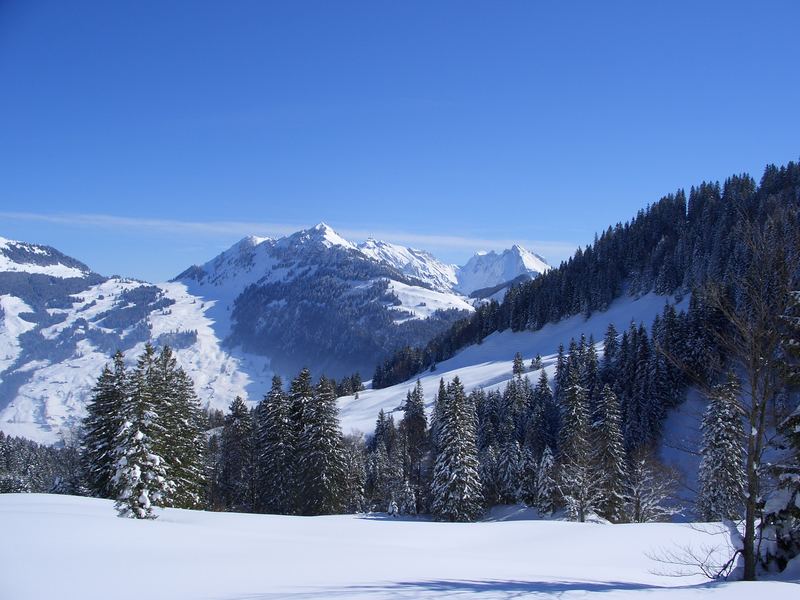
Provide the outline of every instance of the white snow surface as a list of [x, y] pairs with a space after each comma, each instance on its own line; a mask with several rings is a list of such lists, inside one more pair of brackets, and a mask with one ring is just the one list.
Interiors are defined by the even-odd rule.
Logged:
[[18, 338], [21, 334], [34, 328], [34, 324], [22, 319], [19, 315], [24, 313], [31, 312], [31, 308], [22, 300], [12, 295], [1, 295], [0, 300], [0, 345], [0, 372], [5, 371], [16, 359], [21, 351]]
[[[595, 313], [588, 320], [579, 315], [546, 326], [536, 332], [498, 332], [489, 336], [480, 344], [466, 347], [450, 359], [437, 364], [434, 372], [426, 371], [419, 376], [425, 393], [426, 408], [430, 411], [441, 377], [448, 381], [458, 375], [468, 392], [476, 388], [492, 389], [503, 388], [512, 377], [513, 354], [520, 351], [527, 365], [538, 353], [542, 357], [545, 368], [552, 381], [559, 344], [567, 348], [571, 338], [579, 339], [581, 334], [593, 336], [601, 351], [603, 338], [609, 323], [613, 323], [620, 333], [627, 329], [631, 321], [642, 322], [649, 327], [655, 315], [660, 313], [667, 302], [674, 303], [674, 299], [651, 293], [639, 298], [623, 297], [613, 302], [607, 311]], [[412, 389], [416, 379], [382, 389], [361, 391], [357, 399], [353, 396], [340, 398], [340, 415], [343, 431], [372, 432], [378, 412], [382, 409], [388, 414], [395, 413], [396, 420], [402, 417], [401, 411], [408, 391]], [[688, 297], [676, 305], [679, 311], [688, 307]], [[528, 375], [534, 383], [539, 376], [538, 372], [529, 372]]]
[[470, 524], [450, 524], [373, 515], [314, 517], [290, 517], [159, 509], [157, 521], [118, 519], [111, 501], [67, 496], [10, 494], [0, 496], [0, 525], [5, 541], [0, 546], [0, 597], [16, 600], [186, 600], [348, 599], [475, 598], [492, 600], [516, 598], [694, 600], [747, 600], [756, 597], [778, 600], [798, 598], [798, 580], [710, 583], [700, 576], [677, 578], [663, 575], [669, 568], [650, 557], [656, 553], [685, 546], [697, 549], [709, 546], [708, 526], [693, 527], [679, 524], [607, 525], [528, 520], [493, 521]]
[[467, 311], [474, 311], [474, 307], [466, 301], [463, 297], [453, 293], [430, 290], [417, 286], [413, 286], [400, 282], [389, 280], [389, 288], [401, 302], [400, 306], [389, 308], [401, 313], [401, 317], [395, 320], [399, 322], [411, 319], [423, 319], [429, 317], [438, 310], [456, 309]]

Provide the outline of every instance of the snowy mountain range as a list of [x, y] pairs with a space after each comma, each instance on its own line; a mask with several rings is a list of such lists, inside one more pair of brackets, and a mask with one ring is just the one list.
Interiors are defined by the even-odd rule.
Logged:
[[182, 366], [191, 376], [203, 402], [224, 409], [236, 394], [258, 400], [275, 372], [289, 377], [304, 366], [335, 377], [358, 371], [368, 380], [376, 363], [400, 346], [422, 344], [474, 309], [470, 294], [480, 289], [496, 288], [499, 295], [513, 279], [534, 277], [549, 268], [541, 258], [517, 246], [502, 253], [477, 254], [463, 268], [441, 262], [429, 253], [372, 239], [354, 244], [323, 223], [279, 239], [248, 236], [205, 264], [191, 267], [169, 282], [158, 284], [96, 274], [86, 265], [50, 247], [0, 239], [0, 430], [49, 442], [57, 441], [61, 430], [77, 422], [99, 371], [118, 348], [132, 361], [147, 342], [172, 345]]

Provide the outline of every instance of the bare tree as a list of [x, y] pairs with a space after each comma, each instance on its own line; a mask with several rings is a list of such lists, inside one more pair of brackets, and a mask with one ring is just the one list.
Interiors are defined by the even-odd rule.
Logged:
[[744, 580], [755, 580], [758, 557], [757, 524], [763, 504], [762, 493], [763, 456], [767, 440], [767, 409], [783, 386], [782, 371], [784, 362], [780, 352], [782, 319], [790, 304], [789, 268], [780, 228], [774, 217], [769, 217], [761, 228], [752, 223], [743, 228], [742, 235], [749, 259], [736, 283], [737, 292], [736, 296], [720, 285], [708, 285], [702, 293], [705, 303], [716, 310], [724, 318], [720, 324], [710, 324], [711, 334], [742, 378], [743, 382], [739, 408], [748, 425], [745, 446], [745, 465], [744, 532], [741, 551], [744, 561]]
[[734, 570], [738, 558], [741, 553], [741, 539], [736, 524], [729, 521], [716, 524], [690, 525], [692, 529], [708, 536], [709, 543], [698, 545], [687, 545], [676, 548], [661, 549], [647, 554], [649, 558], [663, 565], [661, 568], [652, 570], [655, 575], [674, 577], [686, 577], [702, 575], [710, 579], [727, 579]]

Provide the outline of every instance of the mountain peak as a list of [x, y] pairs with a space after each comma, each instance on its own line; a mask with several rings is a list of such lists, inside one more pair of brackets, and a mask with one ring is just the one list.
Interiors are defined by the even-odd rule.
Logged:
[[253, 235], [249, 235], [241, 239], [237, 244], [238, 247], [254, 247], [259, 245], [265, 242], [272, 241], [272, 238]]
[[500, 253], [493, 251], [477, 252], [458, 272], [458, 289], [461, 293], [469, 294], [476, 290], [493, 287], [512, 281], [524, 275], [535, 277], [549, 270], [550, 266], [539, 256], [526, 249], [519, 244], [514, 244], [511, 248], [504, 250]]
[[83, 263], [60, 252], [53, 247], [11, 240], [0, 237], [0, 272], [19, 272], [45, 275], [61, 278], [86, 278], [92, 271]]
[[341, 236], [330, 226], [324, 222], [321, 222], [308, 229], [302, 230], [283, 239], [289, 244], [304, 243], [310, 241], [318, 242], [329, 248], [336, 246], [351, 249], [355, 249], [356, 245], [347, 240]]

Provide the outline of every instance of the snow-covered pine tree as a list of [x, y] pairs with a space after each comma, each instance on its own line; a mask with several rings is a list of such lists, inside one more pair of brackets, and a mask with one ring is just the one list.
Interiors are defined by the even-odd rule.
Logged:
[[218, 484], [219, 494], [227, 510], [244, 512], [252, 512], [254, 508], [254, 494], [255, 465], [253, 459], [253, 421], [251, 412], [241, 397], [237, 396], [230, 404], [229, 413], [226, 415], [221, 437], [221, 461]]
[[295, 504], [295, 483], [294, 462], [296, 441], [295, 432], [290, 419], [290, 400], [284, 392], [281, 377], [273, 376], [271, 389], [262, 401], [257, 412], [257, 420], [259, 455], [259, 509], [265, 512], [280, 514], [292, 514]]
[[546, 371], [542, 370], [533, 392], [533, 410], [528, 425], [528, 432], [526, 436], [526, 444], [533, 452], [536, 459], [540, 458], [545, 448], [549, 446], [552, 452], [557, 447], [560, 427], [560, 420], [559, 409], [555, 402]]
[[161, 418], [163, 436], [157, 440], [156, 450], [165, 462], [170, 479], [175, 487], [164, 505], [189, 509], [201, 506], [206, 487], [205, 463], [204, 458], [205, 442], [202, 424], [202, 414], [191, 378], [178, 366], [174, 355], [169, 346], [164, 346], [156, 359], [151, 384], [155, 388], [154, 396], [158, 406], [157, 413]]
[[297, 435], [299, 436], [303, 429], [305, 420], [305, 410], [309, 404], [313, 402], [315, 391], [310, 371], [305, 367], [291, 383], [289, 395], [290, 403], [290, 419]]
[[520, 352], [516, 352], [513, 360], [512, 369], [512, 373], [517, 376], [523, 375], [526, 371], [524, 360]]
[[447, 387], [441, 409], [439, 436], [440, 449], [435, 462], [432, 487], [432, 513], [438, 520], [453, 521], [472, 521], [482, 513], [482, 498], [476, 442], [476, 419], [475, 406], [465, 392], [457, 376]]
[[365, 461], [365, 446], [363, 436], [359, 435], [343, 436], [343, 459], [344, 467], [343, 500], [343, 510], [347, 513], [360, 513], [368, 509], [365, 493], [366, 472]]
[[518, 483], [518, 501], [522, 502], [531, 507], [536, 506], [537, 488], [537, 475], [538, 465], [535, 457], [533, 453], [529, 448], [525, 448], [521, 454]]
[[740, 388], [738, 378], [730, 371], [724, 383], [716, 386], [710, 396], [710, 401], [703, 417], [701, 428], [703, 433], [701, 452], [702, 457], [699, 469], [699, 488], [697, 500], [697, 512], [702, 519], [710, 521], [740, 518], [742, 513], [744, 489], [743, 448], [744, 436], [741, 413], [738, 407]]
[[402, 468], [388, 453], [385, 441], [381, 438], [375, 448], [368, 453], [366, 464], [366, 495], [376, 510], [386, 510], [389, 504], [394, 498], [394, 490], [402, 479]]
[[550, 515], [556, 510], [557, 489], [555, 460], [552, 451], [548, 445], [544, 450], [541, 458], [539, 462], [536, 477], [536, 494], [535, 505], [538, 511], [544, 515]]
[[497, 463], [497, 475], [499, 491], [499, 502], [502, 504], [513, 504], [517, 502], [520, 486], [521, 464], [521, 451], [519, 445], [514, 437], [509, 437], [501, 447]]
[[112, 481], [116, 471], [114, 451], [116, 437], [122, 425], [123, 406], [128, 402], [130, 393], [127, 374], [122, 353], [118, 351], [113, 357], [112, 366], [105, 366], [93, 390], [93, 394], [87, 406], [87, 415], [83, 422], [83, 437], [81, 445], [81, 452], [87, 484], [90, 492], [97, 497], [108, 498], [115, 497]]
[[408, 479], [415, 497], [415, 513], [422, 512], [422, 501], [425, 478], [425, 461], [429, 448], [427, 421], [424, 404], [424, 395], [421, 383], [418, 379], [415, 388], [408, 394], [404, 408], [404, 415], [401, 425], [402, 434], [405, 438], [405, 445], [408, 453], [409, 465]]
[[148, 343], [132, 375], [132, 389], [129, 401], [124, 403], [121, 414], [122, 424], [116, 436], [113, 454], [115, 459], [115, 474], [112, 481], [116, 499], [116, 506], [120, 516], [136, 518], [155, 518], [153, 507], [166, 505], [176, 486], [169, 478], [166, 463], [156, 450], [164, 436], [162, 418], [157, 411], [159, 407], [153, 384], [156, 354], [153, 347]]
[[590, 440], [591, 435], [586, 393], [580, 382], [579, 369], [572, 367], [570, 371], [569, 383], [564, 395], [564, 412], [561, 443], [559, 489], [571, 519], [581, 522], [597, 511], [599, 498], [599, 489], [592, 463]]
[[482, 487], [482, 496], [486, 505], [491, 506], [498, 504], [500, 496], [500, 488], [498, 480], [498, 452], [495, 445], [488, 445], [479, 452], [479, 475]]
[[530, 371], [535, 371], [543, 368], [543, 364], [542, 360], [541, 355], [537, 353], [537, 355], [531, 360], [530, 367]]
[[619, 348], [618, 333], [613, 323], [609, 323], [604, 339], [604, 345], [603, 358], [601, 368], [601, 378], [604, 383], [611, 383], [616, 377], [616, 364], [619, 354]]
[[443, 377], [440, 379], [438, 391], [435, 398], [431, 417], [430, 430], [430, 441], [435, 455], [438, 454], [441, 448], [441, 437], [440, 432], [442, 424], [444, 407], [447, 402], [447, 393]]
[[298, 472], [297, 479], [301, 493], [300, 503], [301, 513], [307, 515], [331, 514], [341, 511], [343, 507], [344, 469], [344, 461], [342, 445], [342, 436], [339, 425], [338, 412], [335, 396], [326, 381], [322, 380], [316, 389], [316, 396], [304, 408], [304, 426], [298, 441]]
[[624, 519], [625, 487], [627, 477], [626, 466], [627, 459], [625, 451], [620, 412], [616, 396], [607, 383], [601, 393], [597, 409], [597, 420], [593, 426], [594, 452], [594, 461], [600, 488], [599, 514], [604, 518], [615, 523]]
[[600, 380], [600, 371], [599, 362], [595, 346], [594, 338], [590, 336], [583, 353], [581, 368], [581, 383], [586, 391], [587, 401], [590, 413], [592, 415], [596, 406], [601, 389]]

